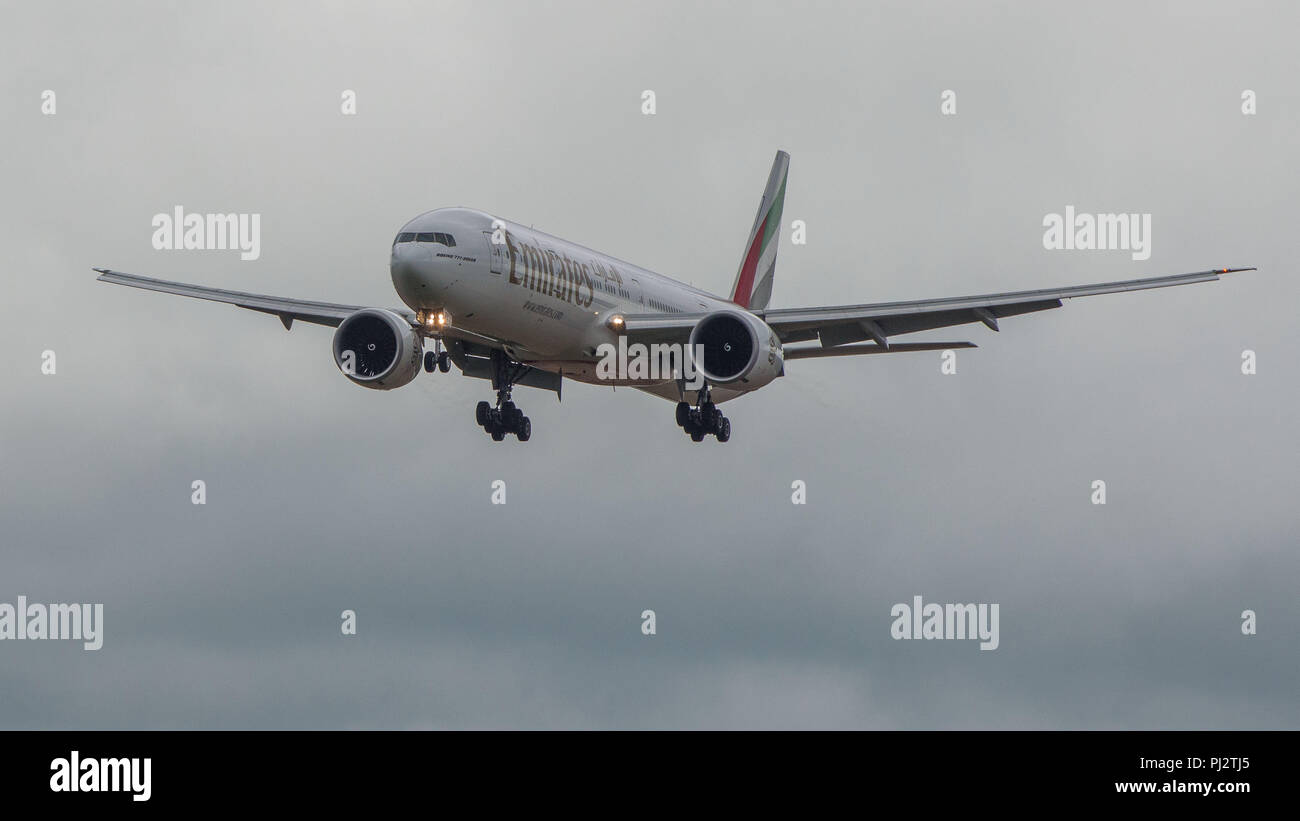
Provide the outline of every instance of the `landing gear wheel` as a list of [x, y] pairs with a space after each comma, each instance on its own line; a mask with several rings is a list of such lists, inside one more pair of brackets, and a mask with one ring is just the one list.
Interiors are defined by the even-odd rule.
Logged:
[[[437, 369], [443, 373], [449, 372], [451, 365], [450, 357], [448, 352], [444, 350], [437, 355]], [[427, 363], [425, 368], [428, 369]], [[426, 356], [426, 363], [427, 361], [427, 354]]]
[[493, 441], [502, 441], [505, 437], [505, 432], [498, 426], [494, 425], [489, 432]]
[[698, 428], [692, 428], [689, 432], [691, 440], [698, 443], [702, 441], [705, 435], [704, 431], [703, 431]]
[[500, 406], [499, 410], [502, 427], [509, 432], [514, 432], [523, 416], [522, 411], [515, 406], [512, 402], [506, 401]]
[[686, 402], [678, 402], [676, 408], [676, 421], [679, 427], [686, 427], [690, 420], [691, 410], [690, 405]]
[[531, 436], [531, 422], [529, 418], [525, 416], [520, 419], [516, 429], [516, 433], [517, 437], [520, 442], [525, 442], [529, 440]]
[[475, 416], [477, 424], [486, 428], [490, 419], [491, 407], [487, 401], [479, 401], [476, 406]]
[[717, 441], [725, 443], [729, 440], [731, 433], [731, 422], [725, 417], [721, 417], [716, 434]]
[[424, 354], [423, 363], [424, 370], [429, 373], [433, 373], [438, 366], [438, 356], [434, 351], [429, 351]]

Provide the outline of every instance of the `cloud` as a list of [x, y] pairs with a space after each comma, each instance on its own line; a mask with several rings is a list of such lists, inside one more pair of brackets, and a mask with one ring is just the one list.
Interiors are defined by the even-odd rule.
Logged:
[[[1296, 672], [1295, 519], [1296, 385], [1291, 211], [1296, 60], [1285, 5], [1180, 7], [1180, 15], [1118, 5], [1038, 13], [954, 4], [899, 8], [761, 6], [739, 20], [732, 9], [688, 4], [631, 11], [568, 3], [546, 9], [223, 4], [174, 14], [165, 5], [22, 7], [0, 37], [9, 158], [0, 227], [8, 262], [1, 310], [7, 402], [0, 403], [0, 598], [104, 602], [106, 638], [97, 654], [57, 642], [0, 644], [0, 727], [1175, 727], [1300, 727]], [[328, 329], [281, 325], [258, 313], [95, 283], [91, 265], [243, 290], [358, 304], [395, 305], [385, 262], [393, 232], [411, 216], [437, 206], [474, 205], [716, 291], [730, 283], [774, 149], [793, 153], [785, 217], [807, 221], [809, 245], [780, 249], [773, 305], [796, 306], [930, 297], [1101, 281], [1242, 264], [1262, 269], [1213, 284], [1068, 302], [1061, 310], [930, 335], [979, 343], [944, 377], [933, 354], [794, 362], [772, 387], [728, 405], [733, 441], [693, 444], [673, 425], [671, 405], [634, 392], [567, 385], [563, 398], [522, 388], [515, 396], [535, 423], [532, 442], [493, 444], [471, 421], [487, 384], [453, 372], [387, 394], [356, 389], [332, 365]], [[1153, 214], [1153, 257], [1043, 251], [1040, 219], [1066, 207]], [[1001, 603], [1001, 648], [890, 640], [890, 607], [919, 593], [928, 601]], [[262, 257], [152, 250], [150, 217], [174, 207], [262, 214]], [[1183, 59], [1248, 40], [1231, 62]], [[1241, 89], [1259, 92], [1259, 115], [1239, 114]], [[1240, 635], [1241, 610], [1259, 612], [1259, 636]], [[341, 610], [357, 610], [359, 635], [339, 635]], [[357, 91], [358, 115], [337, 113], [342, 89]], [[1257, 376], [1239, 374], [1242, 349], [1259, 352]], [[940, 91], [957, 91], [958, 115], [939, 115]], [[58, 91], [58, 114], [39, 114], [43, 88]], [[492, 480], [508, 482], [508, 505], [489, 504]], [[639, 114], [643, 89], [656, 89], [659, 114]], [[58, 375], [40, 375], [42, 350], [58, 352]], [[808, 505], [789, 504], [792, 480], [807, 481]], [[1088, 503], [1096, 478], [1108, 481], [1107, 506]], [[655, 609], [659, 634], [642, 636], [639, 614]], [[193, 479], [207, 482], [208, 505], [189, 504]]]

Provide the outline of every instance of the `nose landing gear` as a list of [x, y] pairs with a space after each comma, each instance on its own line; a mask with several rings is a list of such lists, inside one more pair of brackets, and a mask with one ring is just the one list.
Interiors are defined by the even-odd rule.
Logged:
[[426, 352], [423, 361], [425, 372], [432, 373], [439, 371], [445, 373], [449, 372], [451, 365], [450, 359], [448, 351], [443, 349], [441, 340], [435, 340], [435, 350]]

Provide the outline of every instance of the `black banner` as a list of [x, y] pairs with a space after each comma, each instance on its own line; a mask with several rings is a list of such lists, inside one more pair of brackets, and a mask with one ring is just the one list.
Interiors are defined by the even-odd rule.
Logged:
[[699, 799], [745, 807], [779, 799], [810, 801], [848, 800], [863, 808], [883, 800], [996, 807], [1097, 803], [1182, 808], [1194, 802], [1217, 810], [1237, 808], [1256, 798], [1285, 802], [1289, 790], [1283, 783], [1295, 765], [1294, 733], [1236, 732], [958, 732], [774, 733], [256, 732], [6, 732], [0, 745], [0, 769], [5, 797], [77, 810], [263, 806], [277, 804], [333, 809], [467, 798], [484, 807], [521, 802], [584, 802], [612, 789], [645, 803], [669, 806]]

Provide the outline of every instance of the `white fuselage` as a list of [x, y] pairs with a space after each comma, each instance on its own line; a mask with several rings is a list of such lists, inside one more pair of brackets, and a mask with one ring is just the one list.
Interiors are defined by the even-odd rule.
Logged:
[[613, 315], [656, 313], [705, 313], [718, 310], [741, 311], [735, 304], [654, 272], [522, 225], [470, 208], [444, 208], [422, 214], [402, 227], [392, 247], [390, 269], [394, 286], [403, 303], [423, 315], [445, 310], [456, 328], [509, 342], [507, 351], [518, 361], [551, 371], [563, 370], [565, 377], [601, 384], [612, 384], [595, 376], [596, 349], [603, 343], [617, 344], [618, 334], [606, 324]]

